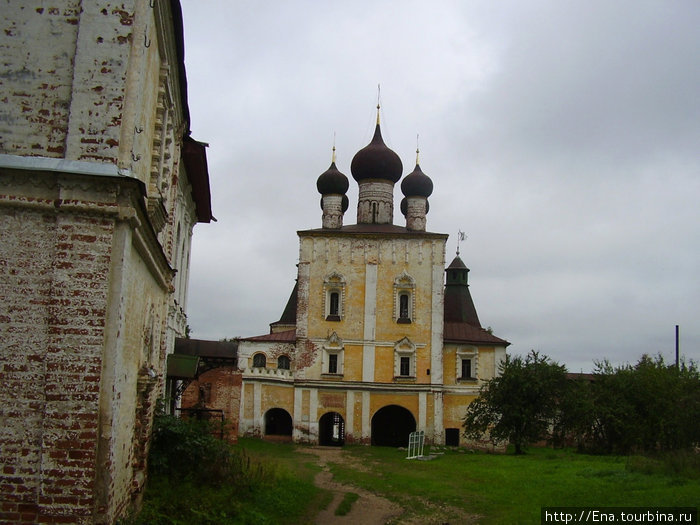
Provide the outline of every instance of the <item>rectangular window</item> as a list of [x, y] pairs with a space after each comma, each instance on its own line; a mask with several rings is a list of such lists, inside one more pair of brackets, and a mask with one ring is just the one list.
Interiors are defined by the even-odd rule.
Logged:
[[472, 378], [472, 364], [471, 359], [462, 359], [461, 362], [461, 378], [464, 379], [468, 379]]
[[339, 296], [338, 292], [331, 292], [330, 297], [330, 305], [329, 314], [333, 316], [335, 316], [339, 315]]
[[399, 311], [399, 315], [396, 322], [406, 324], [411, 323], [410, 296], [408, 293], [402, 293], [398, 296], [399, 304], [398, 303]]
[[336, 354], [329, 354], [328, 371], [328, 373], [335, 374], [337, 373], [338, 367], [338, 355]]
[[401, 357], [400, 360], [400, 375], [403, 376], [410, 376], [410, 357]]

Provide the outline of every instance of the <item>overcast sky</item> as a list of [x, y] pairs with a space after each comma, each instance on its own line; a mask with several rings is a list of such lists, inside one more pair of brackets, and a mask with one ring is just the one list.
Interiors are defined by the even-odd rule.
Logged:
[[[614, 364], [634, 362], [645, 352], [674, 360], [675, 325], [680, 325], [682, 356], [700, 361], [700, 4], [697, 0], [453, 1], [222, 1], [182, 0], [192, 136], [207, 143], [213, 212], [219, 222], [195, 226], [187, 310], [193, 338], [210, 339], [264, 334], [280, 316], [295, 282], [298, 251], [297, 231], [322, 226], [316, 178], [328, 168], [335, 139], [338, 168], [350, 178], [349, 205], [344, 224], [356, 224], [357, 186], [350, 173], [351, 157], [372, 139], [379, 83], [384, 141], [402, 158], [405, 176], [413, 169], [418, 134], [421, 168], [434, 181], [427, 231], [448, 233], [447, 262], [455, 256], [457, 231], [468, 234], [459, 251], [470, 271], [470, 289], [482, 323], [513, 344], [508, 349], [517, 355], [535, 348], [574, 371], [591, 371], [594, 361], [607, 358]], [[394, 224], [406, 224], [396, 205]], [[395, 203], [401, 200], [400, 183], [395, 186]]]

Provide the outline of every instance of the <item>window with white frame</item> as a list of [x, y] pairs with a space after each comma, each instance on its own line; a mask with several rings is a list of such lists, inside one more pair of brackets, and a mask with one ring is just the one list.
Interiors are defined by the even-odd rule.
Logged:
[[337, 374], [338, 372], [338, 354], [334, 353], [330, 353], [328, 356], [328, 373], [333, 374]]
[[461, 358], [461, 379], [468, 379], [472, 378], [472, 360], [469, 358]]
[[405, 337], [394, 345], [394, 376], [397, 378], [415, 378], [416, 374], [416, 346], [407, 338]]
[[394, 318], [397, 323], [404, 324], [408, 324], [414, 321], [415, 301], [415, 282], [413, 278], [404, 271], [401, 275], [396, 278], [394, 282]]
[[323, 314], [325, 319], [329, 321], [341, 321], [344, 314], [345, 278], [339, 273], [334, 271], [324, 278], [323, 293]]
[[338, 336], [336, 332], [333, 332], [323, 344], [322, 371], [323, 374], [339, 375], [343, 375], [344, 347], [343, 341]]
[[458, 350], [456, 354], [456, 377], [458, 381], [472, 381], [477, 379], [477, 358], [478, 352], [475, 347], [466, 347]]
[[261, 353], [256, 353], [253, 357], [253, 368], [265, 368], [266, 366], [266, 358], [265, 354]]

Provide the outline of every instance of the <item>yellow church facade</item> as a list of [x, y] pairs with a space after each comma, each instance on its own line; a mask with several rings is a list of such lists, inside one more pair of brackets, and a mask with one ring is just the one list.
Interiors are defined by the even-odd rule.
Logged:
[[299, 257], [297, 281], [280, 321], [271, 324], [270, 334], [240, 340], [238, 351], [238, 368], [243, 372], [238, 433], [334, 446], [349, 442], [405, 447], [411, 431], [424, 431], [427, 443], [463, 445], [460, 429], [467, 405], [477, 396], [481, 384], [495, 375], [509, 343], [482, 329], [468, 291], [467, 268], [458, 255], [446, 269], [445, 250], [448, 234], [425, 231], [432, 182], [419, 165], [403, 179], [401, 211], [406, 218], [406, 226], [393, 225], [393, 191], [403, 169], [399, 157], [383, 143], [378, 119], [373, 141], [354, 156], [350, 170], [359, 187], [357, 225], [342, 225], [347, 205], [348, 180], [333, 163], [316, 181], [321, 194], [322, 228], [299, 231]]

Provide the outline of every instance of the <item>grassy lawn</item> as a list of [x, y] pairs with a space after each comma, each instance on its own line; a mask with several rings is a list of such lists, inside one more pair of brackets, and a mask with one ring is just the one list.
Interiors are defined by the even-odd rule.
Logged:
[[292, 525], [313, 523], [313, 519], [317, 512], [327, 506], [332, 498], [332, 494], [314, 486], [313, 481], [315, 475], [320, 469], [314, 462], [315, 457], [307, 456], [290, 444], [278, 444], [255, 440], [241, 440], [242, 444], [233, 447], [238, 457], [242, 458], [239, 476], [230, 483], [202, 483], [192, 479], [174, 480], [162, 475], [150, 476], [145, 494], [143, 509], [139, 515], [122, 520], [123, 525]]
[[[478, 523], [489, 524], [540, 523], [540, 507], [545, 506], [700, 506], [700, 472], [697, 464], [686, 471], [684, 477], [661, 474], [650, 459], [584, 455], [562, 450], [532, 449], [524, 456], [500, 455], [441, 449], [434, 459], [429, 461], [407, 460], [405, 450], [381, 447], [345, 446], [343, 464], [330, 463], [330, 467], [337, 482], [364, 488], [400, 504], [414, 523], [429, 523], [437, 506], [453, 525], [464, 521], [464, 513], [480, 516]], [[135, 524], [257, 524], [304, 525], [313, 523], [313, 517], [330, 503], [332, 494], [313, 485], [314, 476], [319, 472], [317, 458], [300, 445], [273, 443], [251, 439], [242, 439], [234, 448], [246, 459], [245, 474], [233, 485], [205, 487], [186, 481], [173, 484], [163, 477], [149, 480], [144, 511]], [[347, 497], [346, 506], [352, 506], [352, 497]]]
[[332, 470], [338, 481], [363, 487], [397, 502], [416, 516], [429, 517], [432, 511], [426, 503], [456, 507], [469, 513], [483, 516], [479, 523], [539, 523], [541, 506], [700, 506], [700, 480], [634, 472], [627, 469], [627, 458], [582, 455], [567, 451], [534, 448], [525, 456], [483, 454], [447, 450], [432, 461], [405, 460], [405, 451], [390, 448], [350, 446], [344, 449], [368, 470], [363, 471], [332, 464]]

